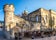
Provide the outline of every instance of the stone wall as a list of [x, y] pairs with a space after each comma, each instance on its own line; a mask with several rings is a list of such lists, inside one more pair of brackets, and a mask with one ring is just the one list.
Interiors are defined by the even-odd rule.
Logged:
[[43, 28], [46, 28], [44, 29], [49, 28], [49, 20], [50, 16], [49, 18], [50, 13], [49, 10], [47, 10], [43, 8], [41, 8], [41, 25], [42, 23], [41, 27], [43, 24]]

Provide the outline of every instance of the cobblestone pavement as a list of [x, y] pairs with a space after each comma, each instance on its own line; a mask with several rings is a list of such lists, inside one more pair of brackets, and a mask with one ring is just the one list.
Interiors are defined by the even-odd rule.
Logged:
[[56, 36], [51, 36], [53, 37], [49, 37], [41, 38], [37, 38], [33, 39], [29, 38], [24, 38], [21, 40], [56, 40]]
[[1, 40], [5, 40], [7, 39], [1, 38], [0, 39]]
[[[21, 40], [56, 40], [56, 36], [51, 36], [53, 37], [49, 37], [41, 38], [37, 38], [33, 39], [29, 38], [24, 38]], [[7, 40], [9, 39], [0, 38], [0, 40]], [[10, 38], [10, 40], [11, 40], [11, 39]], [[13, 40], [14, 40], [14, 39], [13, 38]]]

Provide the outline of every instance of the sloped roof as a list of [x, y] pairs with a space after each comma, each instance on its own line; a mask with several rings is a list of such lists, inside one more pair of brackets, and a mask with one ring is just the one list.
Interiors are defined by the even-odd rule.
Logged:
[[39, 11], [42, 12], [40, 10], [42, 9], [48, 11], [49, 11], [49, 10], [42, 8], [40, 8], [28, 14], [29, 15], [33, 13], [38, 11], [39, 13]]

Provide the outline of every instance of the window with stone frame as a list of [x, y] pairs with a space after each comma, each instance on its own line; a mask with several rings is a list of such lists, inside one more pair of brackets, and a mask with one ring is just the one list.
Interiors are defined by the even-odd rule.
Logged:
[[55, 23], [55, 17], [53, 15], [52, 19]]
[[53, 15], [53, 20], [55, 20], [55, 17]]
[[38, 20], [38, 22], [41, 22], [41, 15], [39, 15]]
[[47, 14], [46, 16], [46, 21], [47, 19]]
[[17, 26], [19, 26], [17, 22], [16, 25]]
[[35, 21], [34, 17], [31, 17], [31, 21]]
[[38, 23], [38, 16], [36, 16], [36, 20]]
[[47, 19], [47, 16], [48, 15], [44, 16], [44, 20], [46, 24]]

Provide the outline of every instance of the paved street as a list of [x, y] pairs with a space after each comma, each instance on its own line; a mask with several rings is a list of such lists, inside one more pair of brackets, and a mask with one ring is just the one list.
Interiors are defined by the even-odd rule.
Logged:
[[50, 37], [40, 38], [31, 39], [29, 38], [25, 38], [22, 40], [56, 40], [56, 36], [54, 36]]
[[[28, 38], [24, 38], [21, 40], [56, 40], [56, 36], [53, 36], [51, 37], [40, 38], [36, 38], [34, 39]], [[0, 40], [7, 40], [9, 39], [5, 39], [0, 37]]]

